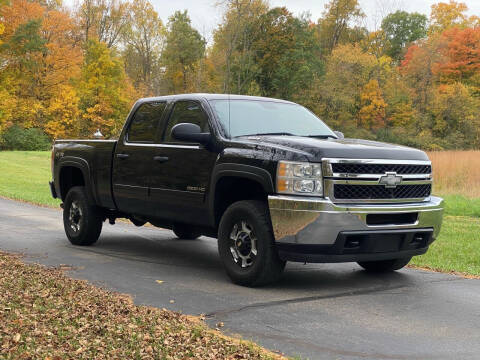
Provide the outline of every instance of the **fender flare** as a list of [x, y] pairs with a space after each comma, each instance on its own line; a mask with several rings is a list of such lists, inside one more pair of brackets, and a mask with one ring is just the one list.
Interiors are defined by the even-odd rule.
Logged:
[[64, 199], [66, 195], [61, 193], [61, 180], [60, 178], [61, 170], [66, 167], [73, 167], [78, 169], [82, 172], [85, 183], [85, 189], [88, 197], [88, 201], [92, 204], [97, 204], [97, 202], [93, 192], [93, 188], [94, 182], [91, 177], [91, 173], [89, 164], [85, 159], [77, 157], [71, 156], [66, 156], [59, 159], [57, 170], [55, 176], [58, 180], [58, 186], [57, 193], [60, 194], [61, 198]]
[[274, 193], [275, 189], [271, 174], [266, 170], [262, 168], [250, 165], [231, 163], [223, 163], [215, 166], [211, 178], [208, 197], [208, 206], [210, 214], [211, 223], [215, 225], [215, 199], [216, 187], [219, 181], [220, 180], [225, 177], [232, 177], [249, 179], [259, 183], [263, 188], [266, 194], [270, 194]]

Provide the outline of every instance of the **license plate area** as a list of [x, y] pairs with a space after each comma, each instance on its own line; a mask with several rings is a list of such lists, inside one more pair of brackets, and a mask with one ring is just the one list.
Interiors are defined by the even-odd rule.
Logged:
[[415, 225], [418, 220], [418, 212], [414, 212], [410, 213], [400, 213], [370, 214], [366, 215], [366, 224], [369, 226], [378, 226], [401, 225]]

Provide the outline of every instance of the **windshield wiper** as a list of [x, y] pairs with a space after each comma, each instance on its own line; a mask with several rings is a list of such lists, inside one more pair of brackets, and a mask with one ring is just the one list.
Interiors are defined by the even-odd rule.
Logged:
[[256, 136], [266, 136], [271, 135], [296, 136], [296, 135], [291, 133], [285, 132], [272, 132], [270, 133], [262, 133], [252, 134], [236, 136], [234, 137]]
[[308, 135], [308, 137], [313, 138], [329, 139], [328, 138], [338, 139], [338, 137], [333, 135], [329, 135], [331, 134], [327, 135]]

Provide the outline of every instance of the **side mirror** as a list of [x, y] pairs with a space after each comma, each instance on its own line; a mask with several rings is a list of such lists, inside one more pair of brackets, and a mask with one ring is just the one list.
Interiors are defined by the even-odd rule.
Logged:
[[334, 131], [335, 135], [340, 139], [344, 139], [345, 137], [343, 133], [339, 131]]
[[207, 144], [210, 141], [211, 135], [210, 133], [202, 133], [201, 129], [198, 125], [191, 123], [181, 123], [174, 126], [171, 131], [171, 135], [174, 139], [187, 142], [191, 142], [203, 144]]

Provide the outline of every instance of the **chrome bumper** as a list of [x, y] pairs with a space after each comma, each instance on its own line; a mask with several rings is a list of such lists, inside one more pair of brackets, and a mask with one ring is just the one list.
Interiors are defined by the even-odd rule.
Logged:
[[[441, 227], [443, 212], [443, 199], [431, 196], [429, 201], [405, 204], [334, 204], [330, 200], [306, 197], [284, 196], [269, 196], [268, 200], [275, 239], [278, 244], [319, 245], [333, 245], [341, 232], [356, 231], [381, 231], [414, 229], [433, 229], [433, 240], [437, 237]], [[416, 223], [397, 225], [393, 224], [383, 225], [367, 225], [366, 219], [368, 214], [419, 213]]]

